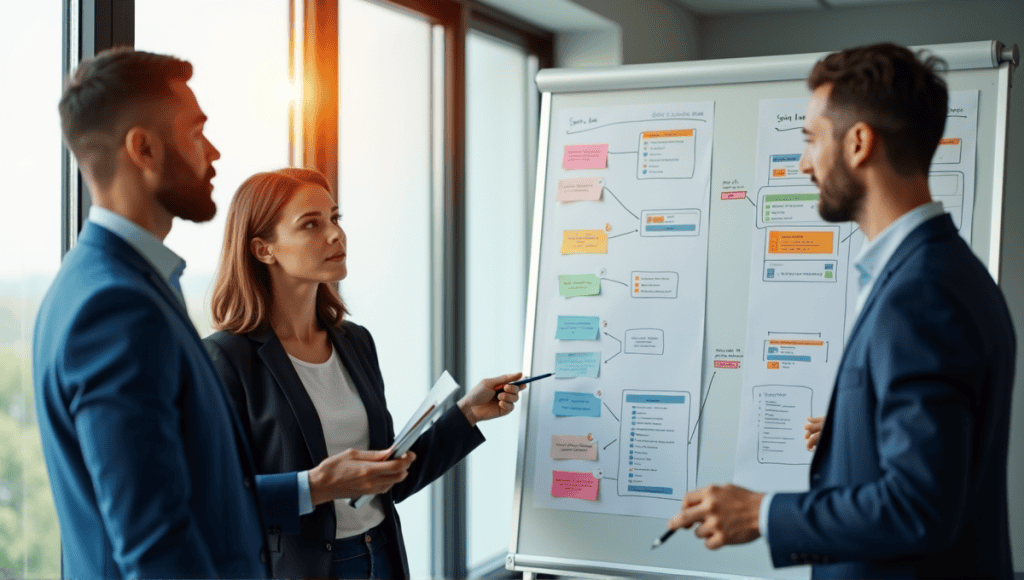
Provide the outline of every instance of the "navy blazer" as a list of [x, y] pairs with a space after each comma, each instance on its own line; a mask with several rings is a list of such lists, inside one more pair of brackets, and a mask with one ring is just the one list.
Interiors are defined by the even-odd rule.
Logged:
[[[329, 456], [318, 413], [276, 334], [271, 331], [259, 334], [241, 335], [220, 331], [204, 340], [252, 443], [258, 473], [295, 472], [312, 469]], [[394, 505], [430, 484], [485, 440], [478, 428], [471, 427], [459, 409], [453, 405], [411, 448], [417, 457], [410, 467], [408, 477], [381, 496], [386, 517], [381, 525], [388, 540], [394, 545], [392, 570], [404, 572], [402, 578], [409, 578], [409, 569], [398, 514]], [[339, 327], [328, 327], [328, 334], [365, 407], [369, 425], [369, 449], [387, 449], [395, 437], [393, 422], [386, 405], [383, 380], [373, 339], [365, 327], [346, 321]], [[331, 541], [335, 539], [336, 519], [333, 502], [325, 502], [315, 507], [313, 512], [301, 517], [301, 532], [297, 535], [287, 535], [271, 528], [267, 540], [270, 547], [272, 577], [327, 577], [331, 564]]]
[[[39, 310], [33, 344], [35, 398], [44, 454], [61, 529], [64, 577], [75, 578], [261, 578], [267, 575], [262, 524], [297, 530], [297, 483], [283, 478], [257, 478], [244, 435], [213, 366], [182, 304], [151, 264], [124, 240], [98, 225], [87, 222], [74, 249], [68, 253]], [[257, 500], [263, 501], [262, 519]]]
[[956, 230], [948, 214], [922, 223], [904, 240], [881, 273], [853, 329], [841, 362], [823, 430], [810, 469], [810, 491], [776, 495], [769, 509], [768, 537], [774, 565], [813, 564], [813, 578], [1009, 578], [1013, 576], [1008, 520], [1007, 467], [1010, 415], [1016, 351], [1014, 330], [1002, 293]]

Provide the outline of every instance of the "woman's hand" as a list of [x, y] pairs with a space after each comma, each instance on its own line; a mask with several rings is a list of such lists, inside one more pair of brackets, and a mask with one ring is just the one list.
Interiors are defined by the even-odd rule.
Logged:
[[396, 459], [385, 460], [388, 450], [370, 451], [348, 449], [324, 460], [313, 469], [308, 472], [311, 498], [313, 505], [344, 498], [357, 498], [367, 494], [372, 495], [386, 493], [396, 484], [407, 477], [409, 467], [416, 455], [411, 451]]
[[523, 373], [515, 373], [482, 380], [456, 404], [463, 413], [472, 427], [478, 422], [506, 415], [512, 411], [519, 398], [518, 392], [525, 386], [510, 385], [507, 383], [520, 379]]
[[808, 422], [805, 426], [805, 431], [804, 438], [808, 440], [806, 446], [809, 451], [815, 448], [819, 440], [822, 427], [825, 417], [821, 416], [819, 417], [809, 417]]

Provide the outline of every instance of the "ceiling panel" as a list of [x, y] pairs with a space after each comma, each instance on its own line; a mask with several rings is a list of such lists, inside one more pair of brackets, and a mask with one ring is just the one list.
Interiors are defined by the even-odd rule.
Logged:
[[717, 15], [747, 13], [782, 12], [800, 10], [824, 10], [830, 8], [843, 8], [859, 6], [876, 6], [927, 2], [936, 0], [675, 0], [679, 4], [692, 11], [700, 14]]

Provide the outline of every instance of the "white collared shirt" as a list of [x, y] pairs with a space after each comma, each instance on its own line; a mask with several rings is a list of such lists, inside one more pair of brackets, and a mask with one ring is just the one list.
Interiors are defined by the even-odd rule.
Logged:
[[[872, 240], [866, 242], [853, 264], [859, 273], [859, 291], [854, 313], [854, 322], [858, 319], [877, 279], [903, 241], [921, 224], [944, 213], [942, 202], [934, 201], [917, 207], [901, 216], [887, 227]], [[768, 521], [771, 502], [775, 492], [767, 492], [762, 500], [759, 515], [759, 528], [761, 534], [768, 543]], [[851, 330], [855, 324], [848, 326]]]
[[156, 237], [138, 225], [124, 217], [103, 207], [93, 205], [90, 209], [88, 221], [102, 227], [123, 240], [131, 246], [148, 262], [155, 268], [157, 272], [184, 305], [184, 298], [181, 293], [179, 279], [185, 268], [185, 261]]

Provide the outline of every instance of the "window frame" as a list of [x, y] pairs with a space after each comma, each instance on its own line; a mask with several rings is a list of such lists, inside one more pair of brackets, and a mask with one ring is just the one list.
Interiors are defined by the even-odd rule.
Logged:
[[[460, 384], [465, 384], [466, 218], [466, 36], [471, 29], [521, 47], [527, 54], [536, 58], [540, 69], [554, 66], [554, 33], [474, 0], [367, 0], [418, 15], [443, 30], [444, 41], [439, 64], [443, 79], [434, 94], [442, 97], [442, 118], [434, 127], [441, 134], [432, 140], [436, 144], [434, 207], [439, 210], [435, 220], [436, 231], [434, 284], [435, 340], [432, 375], [447, 369]], [[301, 110], [292, 124], [292, 138], [302, 149], [293, 158], [294, 164], [318, 169], [327, 176], [334, 190], [338, 192], [339, 114], [339, 0], [290, 0], [290, 63], [301, 64], [302, 87], [317, 87], [317, 91], [304, 89]], [[435, 576], [462, 578], [497, 578], [512, 577], [504, 568], [504, 559], [497, 559], [472, 570], [468, 570], [466, 497], [467, 477], [465, 465], [461, 463], [447, 473], [434, 488], [432, 500], [432, 569]], [[113, 46], [135, 46], [135, 0], [62, 0], [64, 37], [62, 78], [84, 59]], [[91, 208], [90, 195], [72, 154], [62, 143], [61, 258], [74, 246]], [[524, 190], [524, 201], [529, 212], [532, 197]]]

